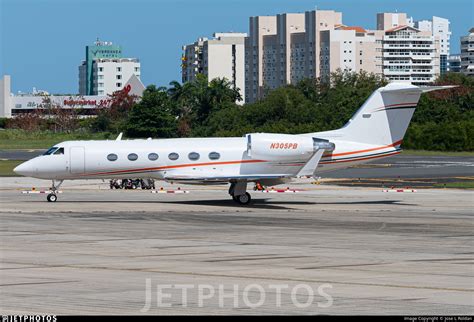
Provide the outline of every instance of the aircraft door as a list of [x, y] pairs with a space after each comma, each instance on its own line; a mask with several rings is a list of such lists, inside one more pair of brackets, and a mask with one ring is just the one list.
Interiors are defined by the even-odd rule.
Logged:
[[83, 174], [85, 171], [85, 151], [84, 147], [71, 147], [70, 150], [70, 170], [71, 174]]

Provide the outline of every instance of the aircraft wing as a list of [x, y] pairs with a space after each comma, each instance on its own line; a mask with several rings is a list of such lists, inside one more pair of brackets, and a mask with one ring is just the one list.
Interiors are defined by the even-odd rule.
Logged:
[[250, 181], [257, 181], [265, 179], [281, 179], [290, 177], [286, 174], [266, 175], [253, 174], [251, 175], [224, 176], [204, 177], [186, 176], [182, 175], [170, 176], [164, 177], [168, 181], [192, 182], [207, 183], [227, 183], [227, 182], [243, 180]]

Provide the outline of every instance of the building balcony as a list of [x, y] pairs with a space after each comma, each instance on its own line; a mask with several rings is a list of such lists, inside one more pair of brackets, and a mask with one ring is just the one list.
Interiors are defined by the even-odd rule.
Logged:
[[386, 66], [407, 66], [412, 64], [411, 60], [385, 60], [384, 62], [383, 60], [383, 65]]
[[411, 64], [411, 66], [430, 66], [434, 64], [430, 61], [428, 62], [418, 61], [413, 61]]
[[411, 70], [409, 69], [403, 69], [398, 70], [384, 69], [383, 72], [383, 74], [388, 76], [389, 75], [409, 75], [411, 74]]
[[385, 35], [383, 39], [386, 41], [404, 41], [404, 42], [412, 40], [415, 41], [433, 41], [433, 37], [431, 36], [426, 36], [406, 35]]
[[435, 72], [431, 69], [412, 69], [412, 74], [429, 74], [431, 75]]
[[410, 80], [413, 83], [431, 83], [435, 81], [436, 79], [436, 77], [434, 75], [430, 77], [411, 77]]
[[383, 57], [398, 57], [405, 58], [420, 59], [427, 58], [425, 59], [430, 59], [434, 57], [434, 53], [415, 52], [411, 51], [403, 51], [399, 52], [385, 52], [383, 53]]
[[434, 53], [411, 53], [410, 57], [413, 59], [421, 60], [425, 60], [432, 59], [436, 56], [435, 55]]
[[433, 44], [421, 44], [423, 45], [417, 44], [408, 44], [410, 43], [404, 44], [392, 44], [388, 43], [390, 44], [385, 44], [383, 45], [383, 49], [409, 49], [414, 50], [421, 49], [419, 50], [427, 49], [434, 50], [435, 48]]
[[409, 58], [410, 56], [410, 52], [408, 51], [404, 52], [383, 52], [383, 57], [396, 57]]

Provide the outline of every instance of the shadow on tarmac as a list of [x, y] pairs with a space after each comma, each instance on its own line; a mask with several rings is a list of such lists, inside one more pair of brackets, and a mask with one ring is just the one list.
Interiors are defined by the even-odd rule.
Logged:
[[[302, 210], [291, 206], [299, 206], [312, 205], [316, 206], [329, 205], [389, 205], [412, 206], [416, 206], [416, 204], [403, 203], [401, 200], [383, 200], [361, 201], [322, 202], [300, 201], [281, 201], [273, 199], [253, 199], [249, 205], [241, 205], [232, 200], [219, 199], [217, 200], [176, 200], [172, 201], [160, 200], [89, 200], [63, 200], [59, 199], [57, 203], [79, 203], [102, 204], [106, 203], [115, 204], [169, 204], [184, 205], [207, 206], [226, 207], [245, 210], [246, 209], [257, 209], [280, 210]], [[176, 211], [180, 211], [178, 207]]]

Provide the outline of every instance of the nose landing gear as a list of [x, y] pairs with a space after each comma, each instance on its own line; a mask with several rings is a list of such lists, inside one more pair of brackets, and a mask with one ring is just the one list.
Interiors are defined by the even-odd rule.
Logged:
[[51, 193], [47, 195], [47, 201], [50, 202], [56, 202], [57, 198], [57, 195], [55, 193]]
[[50, 189], [51, 192], [47, 195], [47, 201], [50, 202], [56, 202], [57, 200], [57, 195], [56, 193], [63, 182], [63, 180], [59, 180], [59, 182], [56, 187], [55, 182], [55, 180], [52, 180], [52, 186]]

